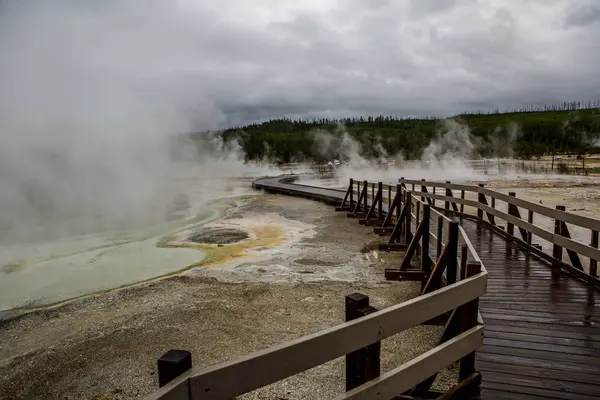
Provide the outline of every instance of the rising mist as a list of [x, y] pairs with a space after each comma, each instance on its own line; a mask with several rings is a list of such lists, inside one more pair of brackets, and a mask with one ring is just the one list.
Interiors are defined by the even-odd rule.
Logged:
[[[221, 172], [241, 167], [239, 149], [221, 148], [216, 152], [198, 152], [176, 136], [198, 128], [213, 129], [224, 120], [212, 101], [203, 101], [202, 90], [186, 67], [199, 59], [192, 38], [191, 21], [185, 17], [185, 11], [164, 2], [127, 2], [109, 1], [90, 4], [86, 2], [54, 1], [3, 3], [0, 9], [0, 177], [0, 240], [18, 240], [139, 226], [164, 221], [165, 211], [176, 195], [168, 190], [172, 180], [186, 171], [194, 161], [196, 175], [214, 175], [215, 168], [205, 168], [214, 157], [219, 159]], [[228, 153], [223, 157], [217, 156], [224, 151]]]

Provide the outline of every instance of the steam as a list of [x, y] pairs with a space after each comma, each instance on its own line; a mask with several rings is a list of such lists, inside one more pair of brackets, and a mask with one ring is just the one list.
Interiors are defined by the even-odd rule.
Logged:
[[[336, 181], [333, 185], [344, 186], [350, 177], [375, 181], [396, 182], [398, 178], [417, 179], [462, 181], [487, 179], [490, 170], [510, 176], [515, 175], [514, 168], [501, 167], [500, 159], [514, 156], [513, 146], [521, 133], [519, 126], [513, 122], [506, 128], [498, 128], [485, 139], [472, 135], [468, 125], [451, 119], [441, 121], [437, 131], [417, 160], [407, 160], [401, 151], [395, 154], [389, 154], [381, 144], [381, 138], [375, 138], [375, 155], [367, 156], [360, 142], [344, 129], [343, 125], [339, 125], [334, 133], [319, 130], [314, 132], [314, 143], [321, 155], [334, 156], [345, 162], [336, 171]], [[482, 150], [486, 150], [497, 161], [482, 160]]]
[[[0, 14], [0, 148], [0, 240], [17, 240], [142, 226], [164, 221], [165, 212], [177, 194], [170, 191], [173, 179], [192, 169], [195, 176], [238, 176], [244, 167], [240, 148], [219, 144], [220, 139], [213, 137], [201, 142], [206, 149], [191, 145], [179, 136], [196, 128], [213, 129], [225, 120], [212, 101], [198, 101], [198, 96], [191, 96], [190, 77], [180, 71], [182, 66], [195, 61], [188, 56], [195, 53], [184, 11], [159, 2], [139, 3], [133, 8], [126, 2], [109, 2], [93, 5], [58, 2], [4, 2]], [[219, 163], [219, 169], [211, 165], [213, 161]]]

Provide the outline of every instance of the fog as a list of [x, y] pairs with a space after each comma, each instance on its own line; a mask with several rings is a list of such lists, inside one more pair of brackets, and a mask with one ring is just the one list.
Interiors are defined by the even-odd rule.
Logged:
[[183, 16], [175, 8], [138, 4], [112, 1], [78, 7], [76, 2], [16, 2], [0, 4], [0, 231], [0, 240], [25, 240], [110, 229], [125, 229], [164, 221], [166, 212], [176, 194], [169, 190], [175, 178], [185, 176], [239, 176], [243, 170], [239, 149], [214, 146], [198, 155], [189, 142], [172, 139], [195, 128], [209, 129], [219, 124], [223, 118], [210, 101], [204, 101], [201, 93], [191, 96], [191, 88], [181, 83], [186, 59], [181, 56], [194, 50], [181, 25]]

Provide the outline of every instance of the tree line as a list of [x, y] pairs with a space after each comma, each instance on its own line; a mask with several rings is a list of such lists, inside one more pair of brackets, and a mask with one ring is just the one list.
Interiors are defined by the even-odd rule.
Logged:
[[[433, 117], [415, 118], [406, 118], [382, 115], [365, 117], [297, 119], [281, 118], [229, 129], [219, 132], [225, 143], [236, 141], [240, 144], [248, 160], [265, 159], [282, 162], [321, 160], [345, 157], [340, 146], [345, 133], [359, 145], [359, 153], [364, 157], [376, 157], [385, 154], [394, 155], [399, 154], [408, 159], [420, 158], [423, 151], [431, 142], [453, 129], [465, 129], [468, 133], [468, 139], [474, 146], [472, 157], [484, 157], [513, 156], [526, 159], [549, 153], [579, 153], [600, 151], [600, 111], [596, 102], [566, 102], [557, 105], [529, 106], [519, 110], [490, 111], [466, 113], [443, 119]], [[456, 123], [449, 127], [448, 120]]]

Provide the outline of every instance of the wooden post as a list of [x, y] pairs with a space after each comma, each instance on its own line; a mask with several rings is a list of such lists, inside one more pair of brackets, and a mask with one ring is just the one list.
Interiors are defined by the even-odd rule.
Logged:
[[[557, 244], [553, 244], [553, 257], [561, 261], [562, 261], [563, 252], [563, 248]], [[562, 235], [562, 228], [561, 230], [562, 225], [560, 220], [559, 219], [555, 219], [555, 226], [554, 233], [558, 235]], [[556, 206], [556, 210], [563, 211], [567, 210], [565, 206]]]
[[[450, 208], [450, 202], [447, 200], [446, 199], [444, 206], [446, 213], [448, 213]], [[446, 196], [448, 196], [448, 190], [450, 190], [449, 188], [444, 192], [446, 192]], [[446, 181], [447, 184], [451, 184], [451, 181]]]
[[457, 271], [458, 256], [459, 232], [459, 221], [450, 221], [448, 229], [447, 251], [446, 256], [447, 256], [446, 263], [446, 279], [447, 285], [452, 285], [450, 284], [456, 283]]
[[371, 196], [372, 202], [372, 204], [371, 202], [372, 205], [375, 200], [375, 185], [374, 181], [371, 185]]
[[[421, 191], [422, 193], [426, 191], [427, 190], [426, 187], [425, 183], [426, 181], [425, 179], [421, 179], [422, 184], [421, 185]], [[421, 201], [424, 202], [425, 202], [425, 197], [421, 196]]]
[[[592, 230], [591, 233], [591, 243], [590, 245], [595, 248], [598, 248], [599, 244], [599, 232], [597, 231]], [[590, 275], [594, 276], [592, 277], [597, 277], [597, 270], [598, 260], [590, 259], [589, 270]]]
[[[514, 236], [514, 226], [511, 222], [507, 222], [507, 233], [512, 236]], [[514, 208], [515, 206], [513, 204], [509, 203], [508, 206], [507, 213], [512, 216], [516, 215], [515, 214], [514, 212]], [[509, 196], [516, 197], [516, 193], [514, 192], [509, 192]]]
[[378, 182], [378, 212], [377, 217], [380, 219], [382, 219], [383, 211], [383, 201], [382, 203], [383, 197], [383, 184], [382, 182]]
[[[471, 301], [464, 305], [462, 318], [461, 331], [464, 332], [476, 326], [478, 314], [479, 298]], [[465, 379], [475, 372], [475, 351], [466, 356], [460, 360], [459, 375], [459, 382]], [[481, 271], [481, 262], [469, 261], [466, 267], [466, 278], [478, 275]]]
[[[478, 298], [459, 307], [452, 312], [446, 324], [438, 345], [442, 344], [477, 325], [478, 305]], [[426, 395], [437, 376], [437, 372], [414, 387], [411, 391], [403, 394], [409, 394], [411, 399], [431, 398]], [[460, 360], [459, 376], [459, 382], [464, 381], [475, 369], [475, 351]], [[481, 272], [481, 263], [477, 262], [465, 262], [464, 272], [467, 277], [471, 277]], [[464, 245], [462, 252], [464, 256], [460, 263], [463, 264], [462, 260], [466, 260], [467, 247]], [[469, 387], [464, 389], [469, 391], [477, 388], [479, 384], [475, 383]], [[464, 396], [451, 397], [459, 399], [471, 397], [462, 395]], [[439, 399], [442, 397], [435, 397]]]
[[360, 209], [361, 208], [359, 203], [361, 199], [360, 197], [361, 195], [361, 182], [359, 181], [357, 181], [357, 189], [358, 197], [356, 207], [356, 211], [359, 211]]
[[[464, 212], [464, 205], [465, 204], [461, 203], [460, 208], [460, 213], [463, 214]], [[465, 200], [465, 190], [461, 190], [461, 199]]]
[[[528, 223], [532, 224], [533, 226], [534, 212], [530, 210], [529, 210], [528, 211]], [[533, 232], [529, 231], [527, 233], [527, 244], [531, 245], [532, 243], [532, 233]]]
[[396, 206], [396, 218], [397, 220], [400, 216], [401, 210], [401, 203], [403, 203], [401, 195], [402, 191], [401, 186], [400, 184], [396, 184], [396, 196], [398, 204], [397, 202]]
[[161, 356], [157, 361], [158, 370], [159, 388], [164, 386], [188, 370], [192, 368], [192, 363], [191, 352], [184, 350], [176, 350], [172, 349]]
[[[418, 226], [420, 222], [421, 218], [421, 205], [422, 203], [417, 201], [416, 204], [416, 210], [415, 215], [416, 217], [415, 226]], [[423, 205], [425, 205], [424, 203]]]
[[[432, 191], [432, 192], [435, 196], [436, 192], [436, 188], [437, 187], [433, 186]], [[434, 197], [432, 200], [432, 204], [435, 208], [436, 199]]]
[[442, 251], [443, 237], [442, 239], [443, 231], [443, 222], [444, 220], [442, 216], [439, 216], [437, 222], [437, 239], [436, 252], [436, 256], [439, 260], [440, 254], [441, 256]]
[[407, 207], [405, 215], [405, 221], [404, 225], [405, 243], [410, 243], [412, 239], [412, 232], [411, 234], [412, 226], [412, 219], [411, 215], [412, 203], [412, 192], [406, 190], [406, 198], [405, 207]]
[[[483, 209], [478, 208], [477, 211], [477, 218], [480, 220], [484, 219], [483, 218]], [[485, 201], [485, 195], [478, 193], [478, 200], [480, 203], [484, 203]], [[478, 184], [479, 187], [484, 187], [484, 184]]]
[[421, 271], [425, 273], [425, 277], [422, 281], [422, 285], [421, 289], [423, 290], [431, 273], [431, 268], [429, 255], [430, 235], [429, 237], [430, 225], [430, 204], [423, 204], [422, 217], [423, 230], [423, 234], [421, 238]]
[[352, 210], [354, 205], [354, 182], [353, 178], [350, 178], [349, 181], [350, 192], [349, 194], [350, 210]]
[[[351, 390], [371, 380], [380, 376], [380, 353], [381, 343], [377, 342], [346, 355], [346, 391]], [[374, 307], [369, 306], [369, 297], [359, 293], [353, 293], [345, 296], [345, 306], [346, 322], [365, 316], [377, 311]]]
[[364, 189], [364, 195], [365, 193], [363, 200], [364, 212], [367, 213], [368, 211], [368, 181], [366, 180], [363, 181]]
[[388, 185], [388, 215], [392, 207], [392, 186], [390, 185]]
[[464, 280], [466, 275], [466, 270], [468, 258], [468, 246], [464, 244], [461, 248], [461, 252], [460, 273], [460, 280]]

